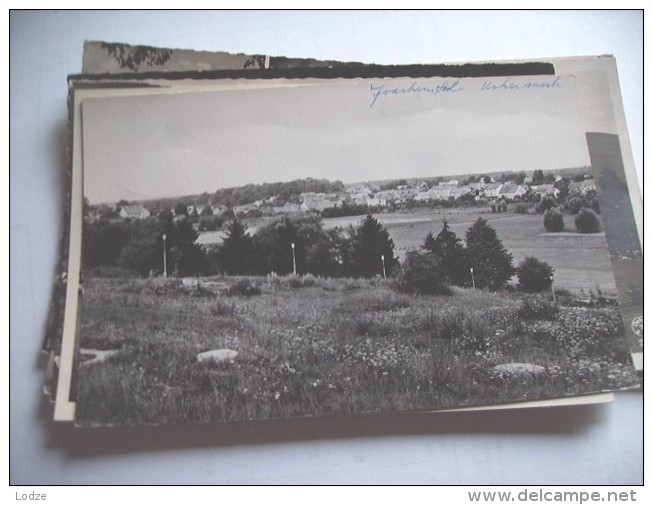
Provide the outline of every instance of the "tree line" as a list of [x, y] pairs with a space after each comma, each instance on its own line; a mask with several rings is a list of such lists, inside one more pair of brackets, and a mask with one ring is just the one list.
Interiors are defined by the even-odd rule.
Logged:
[[420, 249], [408, 252], [402, 265], [395, 254], [395, 245], [386, 228], [369, 212], [356, 227], [352, 225], [345, 229], [325, 229], [319, 216], [285, 216], [265, 225], [253, 236], [249, 234], [246, 224], [235, 218], [227, 223], [224, 241], [220, 246], [205, 249], [197, 243], [198, 233], [187, 219], [174, 220], [171, 212], [166, 211], [154, 218], [120, 222], [85, 222], [83, 249], [84, 269], [117, 267], [134, 275], [143, 276], [165, 273], [178, 276], [224, 274], [228, 275], [309, 274], [325, 277], [396, 277], [403, 291], [418, 293], [445, 293], [450, 285], [496, 291], [505, 287], [515, 273], [519, 277], [520, 287], [526, 291], [537, 291], [551, 287], [553, 271], [550, 266], [532, 257], [515, 268], [512, 256], [505, 248], [494, 230], [484, 218], [478, 218], [465, 234], [465, 244], [450, 228], [445, 220], [439, 234], [428, 233]]
[[166, 270], [167, 274], [180, 276], [224, 274], [231, 275], [266, 275], [273, 272], [280, 275], [292, 273], [331, 277], [371, 277], [382, 274], [384, 267], [386, 276], [395, 275], [400, 263], [394, 254], [394, 244], [387, 230], [369, 213], [358, 226], [351, 226], [345, 230], [325, 230], [319, 216], [313, 215], [280, 218], [265, 225], [253, 237], [248, 233], [246, 224], [237, 219], [227, 222], [224, 242], [220, 246], [205, 249], [197, 243], [198, 233], [188, 219], [174, 219], [170, 211], [162, 211], [157, 217], [139, 220], [85, 222], [83, 236], [83, 260], [85, 270], [109, 267], [116, 267], [135, 275], [143, 276], [162, 274]]

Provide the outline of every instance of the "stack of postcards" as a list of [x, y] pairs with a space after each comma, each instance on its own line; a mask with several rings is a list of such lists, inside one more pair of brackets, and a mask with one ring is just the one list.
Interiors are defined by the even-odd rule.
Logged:
[[614, 58], [608, 56], [436, 65], [382, 66], [257, 55], [213, 53], [91, 42], [85, 45], [83, 73], [69, 77], [69, 154], [67, 207], [59, 276], [44, 349], [50, 357], [45, 390], [54, 403], [54, 419], [86, 426], [198, 423], [296, 417], [431, 411], [464, 408], [514, 408], [611, 401], [613, 392], [641, 385], [643, 314], [642, 200], [627, 134]]

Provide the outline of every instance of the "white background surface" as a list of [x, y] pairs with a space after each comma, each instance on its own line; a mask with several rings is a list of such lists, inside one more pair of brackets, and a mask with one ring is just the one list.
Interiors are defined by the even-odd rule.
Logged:
[[179, 48], [254, 53], [388, 64], [453, 62], [581, 55], [614, 54], [617, 61], [629, 130], [640, 183], [642, 179], [643, 19], [638, 12], [273, 12], [12, 12], [10, 19], [10, 483], [16, 484], [246, 484], [250, 483], [557, 484], [637, 484], [643, 481], [643, 396], [640, 392], [620, 393], [612, 405], [524, 411], [364, 417], [187, 427], [77, 431], [50, 423], [51, 410], [42, 397], [39, 349], [44, 332], [62, 223], [63, 173], [65, 167], [67, 75], [81, 71], [83, 40], [88, 39]]

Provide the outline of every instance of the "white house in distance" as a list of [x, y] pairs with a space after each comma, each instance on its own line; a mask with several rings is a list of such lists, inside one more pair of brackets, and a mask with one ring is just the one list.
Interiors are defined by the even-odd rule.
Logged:
[[524, 185], [508, 184], [503, 184], [498, 190], [497, 194], [499, 198], [503, 198], [507, 200], [513, 200], [526, 194], [528, 190], [528, 186]]
[[571, 182], [569, 185], [569, 191], [573, 193], [580, 193], [584, 195], [591, 191], [596, 191], [596, 185], [594, 179], [586, 179], [580, 182]]
[[498, 198], [498, 193], [502, 186], [502, 184], [493, 182], [491, 183], [485, 184], [482, 188], [483, 193], [485, 197], [494, 198]]
[[150, 217], [150, 212], [145, 208], [139, 204], [137, 205], [123, 205], [120, 209], [119, 216], [124, 219], [130, 218], [131, 219], [145, 219]]
[[552, 184], [543, 184], [536, 186], [532, 186], [531, 189], [535, 194], [539, 194], [541, 196], [547, 195], [551, 195], [557, 197], [559, 193], [559, 189]]

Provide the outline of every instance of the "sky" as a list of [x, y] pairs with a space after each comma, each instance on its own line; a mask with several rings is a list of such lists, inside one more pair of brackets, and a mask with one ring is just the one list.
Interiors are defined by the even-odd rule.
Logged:
[[565, 168], [589, 165], [586, 143], [579, 119], [574, 77], [533, 76], [467, 79], [361, 79], [297, 85], [297, 80], [283, 87], [184, 92], [163, 95], [91, 98], [82, 102], [84, 191], [91, 204], [189, 195], [252, 183], [285, 181], [309, 177], [349, 182], [492, 172]]

